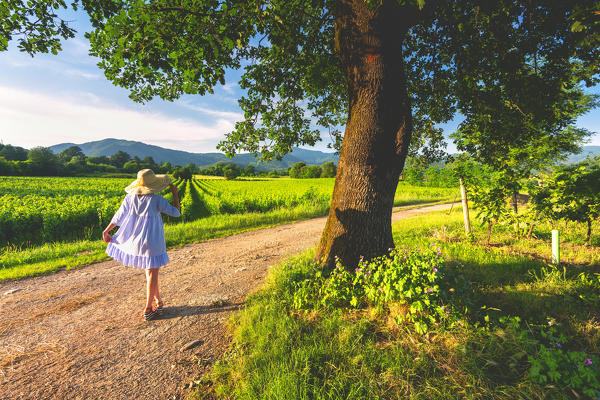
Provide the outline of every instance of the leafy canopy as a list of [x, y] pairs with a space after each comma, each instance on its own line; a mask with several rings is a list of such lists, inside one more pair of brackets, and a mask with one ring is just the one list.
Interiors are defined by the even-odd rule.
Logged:
[[575, 164], [562, 166], [556, 169], [553, 174], [543, 175], [539, 186], [531, 187], [532, 196], [535, 204], [542, 214], [550, 218], [582, 222], [590, 221], [600, 217], [600, 162], [600, 157], [595, 160], [588, 160]]
[[[207, 0], [75, 0], [70, 7], [82, 6], [90, 16], [95, 29], [88, 34], [93, 55], [98, 56], [106, 77], [115, 84], [129, 89], [134, 100], [144, 102], [156, 96], [171, 101], [184, 94], [209, 94], [216, 85], [224, 83], [227, 68], [243, 68], [240, 85], [247, 93], [238, 101], [245, 115], [219, 147], [230, 155], [242, 150], [262, 153], [266, 159], [288, 153], [294, 145], [313, 144], [320, 139], [319, 127], [329, 132], [338, 147], [343, 139], [339, 127], [345, 125], [348, 109], [345, 70], [336, 50], [335, 29], [338, 0], [231, 0], [227, 1]], [[482, 131], [490, 121], [486, 107], [506, 109], [511, 117], [520, 113], [533, 117], [535, 130], [554, 125], [556, 115], [540, 118], [553, 105], [572, 92], [578, 83], [595, 84], [598, 78], [600, 4], [593, 0], [531, 2], [511, 0], [488, 1], [396, 0], [409, 12], [423, 10], [404, 41], [404, 56], [415, 125], [412, 153], [428, 143], [426, 156], [435, 158], [444, 139], [435, 123], [447, 121], [460, 111]], [[59, 37], [70, 38], [74, 33], [55, 11], [68, 5], [60, 0], [9, 0], [0, 6], [0, 50], [16, 35], [21, 50], [31, 53], [60, 51]], [[527, 131], [509, 131], [499, 137], [527, 135]], [[375, 9], [382, 1], [367, 0], [370, 6]]]

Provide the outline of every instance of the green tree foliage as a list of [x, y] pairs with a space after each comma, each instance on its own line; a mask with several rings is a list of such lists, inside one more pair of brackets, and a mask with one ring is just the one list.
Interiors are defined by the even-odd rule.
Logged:
[[200, 174], [204, 175], [217, 176], [223, 176], [223, 168], [224, 168], [223, 164], [219, 163], [207, 169], [200, 170]]
[[307, 178], [318, 178], [322, 175], [322, 170], [320, 166], [317, 165], [307, 166], [306, 168], [303, 172], [302, 177]]
[[7, 176], [13, 175], [15, 173], [15, 169], [12, 163], [4, 158], [0, 156], [0, 175]]
[[166, 161], [168, 162], [164, 162], [158, 169], [159, 172], [160, 170], [160, 173], [166, 174], [170, 172], [173, 168], [170, 162]]
[[241, 172], [241, 176], [247, 177], [251, 177], [256, 175], [256, 170], [255, 166], [251, 165], [247, 165], [247, 166], [243, 168]]
[[196, 173], [198, 168], [197, 167], [194, 163], [190, 163], [188, 164], [184, 167], [188, 169], [193, 172], [191, 173]]
[[287, 174], [292, 178], [310, 178], [331, 177], [335, 177], [336, 171], [336, 166], [331, 162], [326, 163], [321, 166], [316, 165], [312, 165], [308, 166], [303, 162], [297, 162], [289, 169]]
[[595, 160], [588, 160], [584, 162], [560, 167], [553, 174], [543, 176], [538, 185], [531, 187], [532, 199], [535, 208], [539, 215], [551, 219], [560, 219], [587, 224], [588, 228], [586, 240], [586, 244], [589, 245], [593, 221], [600, 217], [600, 162], [600, 157]]
[[508, 206], [507, 199], [512, 192], [508, 189], [505, 182], [497, 176], [497, 179], [491, 179], [484, 184], [472, 186], [472, 197], [477, 211], [476, 215], [483, 225], [487, 225], [488, 230], [487, 243], [489, 245], [491, 233], [493, 225], [506, 221], [510, 218], [510, 212]]
[[448, 164], [443, 166], [431, 166], [424, 171], [423, 177], [425, 186], [436, 187], [457, 187], [459, 184], [458, 179], [455, 174], [452, 168]]
[[110, 161], [109, 157], [105, 156], [89, 156], [88, 158], [87, 156], [87, 161], [93, 164], [108, 164], [111, 162]]
[[0, 144], [0, 157], [4, 157], [7, 161], [23, 161], [27, 160], [27, 155], [28, 151], [21, 147], [16, 146]]
[[404, 168], [402, 174], [402, 179], [412, 185], [419, 185], [423, 183], [424, 179], [424, 175], [425, 169], [431, 164], [427, 158], [420, 155], [413, 155], [407, 157]]
[[235, 164], [229, 164], [225, 166], [223, 170], [224, 176], [227, 180], [233, 180], [240, 176], [241, 172], [240, 168]]
[[131, 156], [127, 153], [123, 151], [117, 151], [115, 154], [110, 157], [110, 163], [118, 168], [123, 168], [124, 164], [130, 160], [131, 160]]
[[79, 146], [70, 146], [62, 151], [58, 154], [58, 158], [64, 163], [68, 163], [72, 158], [76, 156], [85, 157], [85, 155]]
[[412, 185], [419, 185], [423, 183], [424, 179], [424, 170], [421, 168], [406, 168], [403, 170], [403, 174], [402, 176], [404, 181]]
[[288, 175], [292, 178], [300, 178], [302, 174], [302, 168], [306, 168], [306, 164], [303, 162], [298, 162], [294, 164], [294, 165], [290, 170]]
[[325, 178], [331, 178], [336, 176], [337, 169], [334, 163], [332, 162], [329, 162], [325, 163], [321, 166], [322, 170], [321, 175], [320, 177]]
[[185, 167], [176, 167], [173, 172], [173, 175], [175, 178], [189, 180], [193, 178], [194, 171], [190, 168], [187, 166]]
[[35, 147], [28, 151], [28, 160], [38, 163], [43, 164], [53, 164], [57, 162], [57, 156], [48, 148], [39, 146], [41, 147]]
[[468, 192], [469, 196], [474, 203], [476, 211], [476, 215], [482, 224], [488, 228], [487, 244], [489, 244], [492, 228], [496, 224], [511, 222], [515, 220], [516, 216], [510, 213], [507, 199], [512, 193], [513, 188], [507, 180], [506, 175], [501, 172], [495, 171], [491, 166], [479, 163], [464, 154], [448, 163], [447, 168], [451, 174], [449, 178], [454, 182], [462, 178], [464, 186], [469, 188]]
[[65, 164], [65, 167], [69, 169], [72, 173], [84, 173], [90, 170], [85, 156], [83, 155], [76, 155], [71, 158], [70, 161]]
[[58, 158], [49, 148], [43, 147], [35, 147], [28, 151], [28, 159], [32, 164], [31, 168], [35, 171], [32, 175], [42, 175], [40, 176], [51, 175], [49, 176], [57, 175], [59, 170], [59, 163]]
[[123, 170], [130, 173], [135, 173], [142, 169], [143, 169], [140, 162], [133, 160], [129, 161], [127, 161], [122, 167]]
[[[520, 180], [565, 158], [567, 153], [578, 152], [584, 141], [592, 132], [574, 127], [575, 119], [598, 105], [597, 96], [585, 95], [580, 84], [582, 79], [590, 85], [598, 76], [589, 75], [588, 55], [578, 55], [571, 58], [564, 57], [564, 52], [583, 33], [573, 31], [577, 18], [584, 18], [583, 4], [578, 4], [573, 9], [563, 6], [550, 6], [548, 2], [545, 7], [528, 9], [524, 6], [521, 13], [505, 13], [499, 10], [483, 17], [488, 20], [479, 24], [461, 24], [462, 35], [470, 40], [463, 52], [477, 51], [478, 59], [463, 59], [467, 73], [457, 75], [457, 86], [461, 92], [457, 108], [466, 117], [453, 136], [459, 150], [467, 153], [475, 160], [491, 166], [504, 174], [504, 178], [516, 193], [520, 188]], [[585, 28], [588, 33], [598, 32], [598, 21], [589, 21], [593, 24]], [[559, 18], [557, 12], [569, 12], [572, 20]], [[515, 24], [520, 24], [520, 31], [510, 35]], [[496, 24], [490, 31], [481, 28], [486, 24]], [[515, 10], [522, 5], [514, 3], [507, 7]], [[558, 33], [557, 37], [548, 36], [552, 30]], [[581, 44], [584, 48], [590, 45], [584, 39]]]
[[137, 155], [131, 160], [126, 162], [123, 166], [123, 170], [127, 172], [134, 173], [140, 170], [145, 169], [150, 169], [156, 172], [160, 172], [160, 167], [154, 161], [152, 157], [148, 156], [147, 155], [144, 159], [140, 159]]

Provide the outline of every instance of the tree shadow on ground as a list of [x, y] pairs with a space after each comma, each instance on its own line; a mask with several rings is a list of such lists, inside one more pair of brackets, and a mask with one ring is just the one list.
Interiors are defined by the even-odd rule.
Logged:
[[507, 262], [467, 262], [457, 270], [463, 274], [470, 283], [470, 290], [459, 298], [452, 299], [454, 304], [467, 305], [469, 310], [466, 316], [471, 322], [482, 322], [482, 318], [493, 310], [491, 314], [518, 316], [528, 321], [537, 323], [544, 322], [547, 316], [565, 320], [586, 321], [592, 318], [600, 319], [600, 297], [595, 283], [582, 283], [580, 274], [585, 271], [592, 280], [596, 268], [582, 268], [577, 265], [565, 264], [558, 267], [552, 267], [538, 260], [521, 259]]

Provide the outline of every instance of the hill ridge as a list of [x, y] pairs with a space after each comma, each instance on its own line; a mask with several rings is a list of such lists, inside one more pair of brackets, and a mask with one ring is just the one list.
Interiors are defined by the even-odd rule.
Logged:
[[241, 166], [254, 165], [257, 169], [270, 171], [277, 169], [286, 169], [298, 162], [304, 162], [309, 165], [319, 165], [331, 161], [337, 164], [339, 156], [335, 154], [293, 147], [291, 153], [284, 156], [282, 160], [276, 160], [265, 163], [259, 161], [253, 154], [240, 154], [232, 158], [228, 158], [222, 153], [217, 152], [211, 153], [194, 153], [181, 150], [170, 149], [137, 141], [112, 138], [107, 138], [102, 140], [86, 142], [80, 144], [72, 143], [62, 143], [48, 147], [56, 154], [71, 146], [79, 146], [86, 156], [109, 156], [114, 154], [118, 151], [125, 151], [132, 157], [144, 158], [150, 156], [158, 163], [170, 162], [171, 164], [183, 166], [192, 163], [201, 168], [206, 168], [220, 162], [229, 163], [234, 163]]

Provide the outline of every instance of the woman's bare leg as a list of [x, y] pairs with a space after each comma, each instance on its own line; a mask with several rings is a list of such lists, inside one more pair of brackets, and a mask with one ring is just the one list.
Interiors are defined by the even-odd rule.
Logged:
[[156, 281], [155, 290], [153, 296], [157, 303], [157, 306], [162, 306], [163, 304], [162, 300], [159, 293], [159, 291], [158, 276], [160, 267], [155, 269]]
[[145, 312], [152, 312], [152, 304], [156, 293], [158, 293], [158, 269], [145, 269], [146, 274], [147, 286], [146, 284], [147, 294]]

